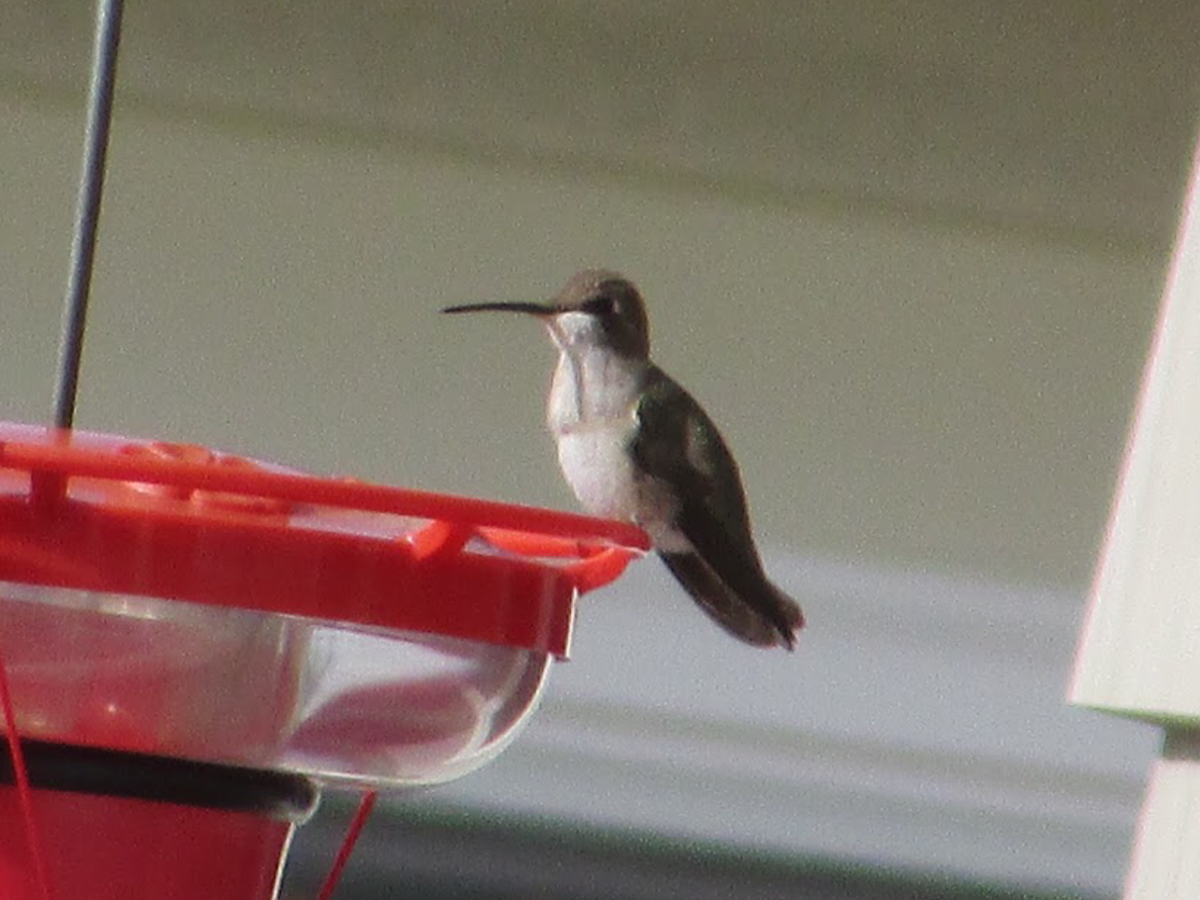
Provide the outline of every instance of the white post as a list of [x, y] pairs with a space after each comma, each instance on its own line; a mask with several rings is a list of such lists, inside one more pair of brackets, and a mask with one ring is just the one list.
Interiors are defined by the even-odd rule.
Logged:
[[1198, 151], [1158, 327], [1145, 376], [1133, 431], [1077, 659], [1070, 699], [1073, 703], [1161, 724], [1165, 733], [1163, 753], [1152, 772], [1125, 891], [1125, 900], [1197, 900], [1200, 896], [1200, 155]]

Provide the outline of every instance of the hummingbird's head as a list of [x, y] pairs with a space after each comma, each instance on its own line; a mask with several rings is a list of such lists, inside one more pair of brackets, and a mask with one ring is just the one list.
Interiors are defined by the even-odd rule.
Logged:
[[447, 307], [443, 312], [505, 311], [526, 313], [543, 319], [556, 345], [565, 352], [576, 352], [593, 347], [603, 348], [629, 358], [647, 359], [649, 355], [649, 328], [643, 300], [638, 290], [630, 281], [619, 274], [608, 270], [590, 269], [581, 271], [571, 278], [549, 303], [482, 303]]
[[551, 306], [555, 310], [548, 324], [552, 337], [562, 350], [578, 347], [599, 346], [610, 349], [623, 356], [645, 359], [649, 354], [649, 331], [644, 302], [638, 290], [630, 281], [619, 274], [608, 270], [589, 269], [579, 272], [568, 281], [553, 300]]

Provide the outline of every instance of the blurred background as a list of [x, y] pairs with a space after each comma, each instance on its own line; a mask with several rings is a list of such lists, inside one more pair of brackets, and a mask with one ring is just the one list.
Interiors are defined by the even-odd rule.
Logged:
[[[597, 0], [128, 3], [77, 426], [200, 443], [304, 467], [428, 489], [571, 509], [541, 417], [553, 353], [537, 326], [514, 318], [443, 319], [441, 305], [487, 299], [544, 299], [581, 265], [617, 267], [638, 282], [649, 302], [656, 359], [708, 407], [738, 456], [768, 568], [805, 606], [810, 623], [795, 654], [754, 652], [718, 634], [652, 560], [581, 605], [572, 661], [555, 668], [543, 706], [524, 735], [494, 764], [454, 785], [391, 798], [371, 824], [338, 897], [588, 898], [727, 897], [899, 898], [1116, 897], [1157, 732], [1061, 703], [1168, 258], [1200, 109], [1200, 8], [1191, 2], [754, 2]], [[79, 0], [0, 0], [0, 412], [7, 420], [48, 421], [79, 160], [93, 9]], [[300, 833], [284, 893], [302, 898], [326, 869], [349, 808], [335, 796]]]

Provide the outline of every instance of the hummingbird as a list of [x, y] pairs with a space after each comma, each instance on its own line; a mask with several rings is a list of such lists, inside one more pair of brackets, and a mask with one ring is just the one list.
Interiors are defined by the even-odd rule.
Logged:
[[794, 649], [795, 633], [805, 623], [799, 605], [767, 578], [753, 538], [738, 466], [716, 426], [690, 393], [650, 360], [649, 326], [643, 297], [631, 281], [613, 270], [589, 269], [575, 274], [549, 303], [489, 302], [446, 307], [445, 313], [504, 312], [527, 314], [542, 321], [559, 353], [547, 403], [547, 425], [554, 438], [563, 475], [583, 507], [592, 515], [634, 522], [648, 534], [656, 554], [704, 612], [724, 630], [750, 645]]

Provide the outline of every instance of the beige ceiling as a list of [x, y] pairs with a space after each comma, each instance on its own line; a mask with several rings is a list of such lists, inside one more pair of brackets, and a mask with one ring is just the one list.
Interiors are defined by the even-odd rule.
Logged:
[[[710, 0], [528, 0], [506, 3], [427, 0], [269, 3], [215, 2], [127, 4], [121, 96], [174, 108], [184, 104], [309, 128], [318, 125], [377, 141], [396, 138], [539, 166], [555, 164], [716, 185], [754, 197], [890, 210], [904, 214], [1049, 228], [1139, 247], [1158, 246], [1169, 236], [1200, 91], [1200, 8], [1191, 2], [913, 2], [861, 0], [792, 3], [769, 0], [732, 4]], [[91, 9], [72, 0], [4, 0], [0, 61], [7, 81], [83, 86]]]

